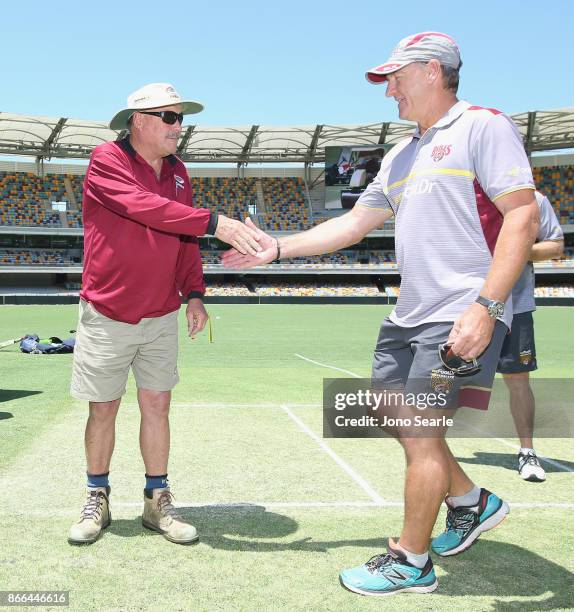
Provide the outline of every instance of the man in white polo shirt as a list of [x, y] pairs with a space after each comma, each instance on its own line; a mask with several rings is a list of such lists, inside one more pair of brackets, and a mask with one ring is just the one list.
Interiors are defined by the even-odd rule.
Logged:
[[[526, 262], [539, 225], [532, 175], [519, 133], [508, 117], [498, 111], [473, 106], [456, 98], [461, 62], [458, 46], [450, 36], [437, 32], [423, 32], [401, 40], [386, 63], [366, 72], [370, 83], [387, 83], [386, 95], [397, 100], [400, 118], [417, 122], [417, 131], [394, 147], [384, 158], [379, 173], [350, 212], [301, 233], [276, 239], [262, 234], [259, 241], [264, 250], [256, 256], [245, 256], [233, 250], [224, 255], [225, 265], [242, 268], [272, 261], [277, 258], [321, 254], [353, 245], [395, 213], [396, 223], [395, 237], [397, 260], [402, 280], [396, 308], [382, 324], [373, 362], [373, 379], [382, 385], [418, 386], [424, 380], [430, 389], [448, 389], [448, 410], [436, 410], [432, 415], [451, 414], [460, 405], [486, 408], [502, 342], [513, 315], [509, 295]], [[508, 505], [492, 493], [473, 484], [451, 453], [443, 436], [411, 437], [399, 429], [396, 433], [406, 454], [405, 517], [399, 542], [389, 541], [389, 552], [372, 557], [366, 564], [341, 572], [340, 579], [345, 588], [367, 595], [384, 595], [401, 592], [432, 592], [438, 584], [427, 546], [442, 502], [446, 498], [448, 514], [446, 531], [432, 541], [432, 549], [442, 557], [464, 551], [483, 532], [497, 525], [508, 514]], [[439, 345], [447, 344], [439, 357]]]

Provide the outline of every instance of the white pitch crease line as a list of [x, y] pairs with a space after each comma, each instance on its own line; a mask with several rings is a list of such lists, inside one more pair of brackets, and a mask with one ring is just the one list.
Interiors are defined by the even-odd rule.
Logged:
[[507, 502], [511, 508], [539, 509], [555, 508], [560, 509], [570, 509], [574, 508], [574, 503], [562, 502], [537, 503], [535, 502], [531, 503], [527, 502]]
[[[500, 443], [516, 450], [520, 450], [520, 446], [509, 442], [501, 438], [495, 437], [484, 431], [476, 427], [464, 424], [465, 425], [483, 435]], [[557, 461], [544, 456], [537, 453], [537, 457], [541, 460], [563, 471], [574, 473], [574, 469], [571, 468]], [[298, 354], [294, 354], [298, 357], [307, 361], [323, 367], [340, 371], [351, 375], [356, 378], [363, 378], [354, 372], [353, 372], [329, 365], [320, 363], [307, 358]]]
[[313, 364], [326, 368], [342, 372], [348, 374], [353, 377], [358, 378], [362, 378], [361, 376], [351, 371], [334, 366], [326, 364], [313, 360], [302, 355], [297, 353], [293, 354], [299, 358]]
[[[379, 503], [366, 501], [352, 502], [259, 502], [255, 501], [251, 502], [245, 501], [241, 502], [174, 502], [174, 506], [181, 509], [226, 510], [260, 511], [299, 510], [315, 510], [319, 509], [328, 510], [369, 509], [404, 508], [403, 502], [386, 501]], [[508, 502], [511, 509], [516, 510], [574, 510], [574, 503], [561, 502], [551, 503]], [[77, 516], [77, 507], [47, 511], [35, 512], [27, 509], [26, 512], [15, 512], [11, 508], [12, 516], [31, 517], [68, 517]], [[143, 506], [143, 501], [131, 502], [116, 502], [112, 502], [112, 508], [129, 510], [134, 509], [139, 513]]]
[[[192, 507], [195, 508], [243, 508], [247, 510], [251, 508], [255, 509], [260, 508], [293, 508], [297, 509], [314, 508], [367, 508], [390, 507], [403, 507], [403, 502], [393, 502], [383, 501], [379, 502], [369, 501], [352, 501], [330, 502], [269, 502], [244, 501], [240, 502], [230, 502], [222, 503], [214, 502], [210, 503], [186, 502], [174, 502], [174, 506], [180, 508]], [[113, 507], [137, 508], [141, 507], [143, 502], [114, 502]]]
[[302, 431], [308, 435], [342, 468], [369, 496], [375, 504], [384, 504], [385, 500], [374, 490], [368, 482], [364, 479], [348, 464], [340, 457], [314, 432], [298, 417], [286, 406], [281, 406], [287, 414], [298, 426]]
[[[268, 508], [272, 509], [289, 508], [300, 509], [311, 508], [330, 508], [334, 509], [341, 508], [383, 508], [387, 507], [400, 508], [404, 507], [404, 503], [391, 501], [372, 502], [362, 501], [322, 502], [271, 502], [243, 501], [245, 502], [209, 503], [187, 502], [174, 502], [174, 506], [181, 508], [191, 507], [196, 508], [208, 507], [213, 508]], [[511, 508], [532, 509], [574, 509], [574, 502], [570, 503], [566, 502], [507, 502]], [[123, 507], [127, 508], [134, 507], [138, 508], [142, 506], [142, 502], [115, 502], [113, 507]]]

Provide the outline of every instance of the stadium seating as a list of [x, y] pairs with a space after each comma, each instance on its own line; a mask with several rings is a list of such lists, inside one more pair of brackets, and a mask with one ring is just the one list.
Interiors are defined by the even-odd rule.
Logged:
[[224, 251], [213, 251], [202, 249], [201, 254], [203, 265], [208, 265], [221, 264], [220, 256], [222, 255]]
[[237, 219], [242, 219], [249, 215], [249, 205], [256, 205], [257, 199], [256, 178], [246, 178], [242, 179], [226, 177], [222, 178], [199, 177], [191, 179], [195, 206], [208, 208]]
[[82, 211], [68, 211], [67, 214], [68, 227], [75, 228], [79, 228], [83, 227], [82, 215]]
[[50, 174], [40, 177], [32, 173], [14, 173], [0, 172], [0, 225], [17, 226], [38, 226], [57, 227], [61, 226], [60, 214], [51, 211], [51, 202], [66, 199], [63, 175]]
[[83, 193], [83, 189], [84, 175], [67, 175], [67, 177], [70, 181], [72, 188], [73, 194], [77, 204], [78, 208], [81, 209], [82, 199]]
[[334, 281], [329, 283], [314, 281], [298, 281], [294, 282], [286, 281], [273, 281], [272, 283], [265, 281], [257, 281], [253, 283], [258, 296], [311, 296], [315, 297], [330, 296], [348, 297], [381, 296], [381, 293], [375, 284], [370, 284], [362, 279], [353, 284], [347, 283], [343, 284], [339, 281]]
[[[260, 220], [268, 231], [298, 231], [325, 221], [331, 217], [318, 215], [312, 216], [307, 202], [305, 183], [300, 177], [264, 178], [199, 177], [190, 179], [196, 205], [210, 208], [235, 218], [242, 218], [253, 212], [253, 204], [258, 208]], [[68, 227], [77, 228], [82, 227], [81, 203], [84, 177], [79, 175], [47, 174], [43, 178], [31, 173], [0, 172], [0, 225], [61, 227], [61, 215], [50, 208], [51, 201], [64, 200], [70, 203], [66, 215]], [[332, 284], [315, 281], [286, 282], [267, 279], [254, 286], [238, 280], [208, 283], [208, 295], [265, 296], [269, 295], [326, 296], [398, 295], [398, 286], [386, 285], [383, 293], [373, 284], [363, 279], [351, 284], [334, 280]], [[311, 257], [299, 257], [269, 266], [293, 269], [352, 268], [380, 268], [396, 271], [395, 251], [388, 249], [369, 250], [364, 248]], [[574, 166], [555, 166], [533, 169], [537, 185], [551, 200], [563, 225], [574, 224]], [[39, 249], [5, 248], [0, 250], [0, 266], [17, 265], [42, 266], [74, 265], [68, 252], [63, 249]], [[535, 268], [574, 268], [574, 247], [567, 247], [563, 259], [536, 263]], [[570, 285], [537, 286], [537, 296], [559, 297], [572, 296], [574, 291]], [[201, 253], [204, 265], [221, 265], [221, 252], [203, 249]], [[392, 224], [385, 225], [385, 229], [392, 229]]]
[[72, 261], [68, 255], [66, 250], [62, 249], [0, 249], [0, 265], [47, 265], [51, 266], [64, 265], [72, 265]]
[[[262, 208], [257, 193], [258, 181], [261, 186], [265, 213], [261, 215], [266, 229], [273, 231], [298, 231], [323, 222], [332, 217], [323, 215], [315, 215], [312, 219], [307, 200], [305, 184], [302, 178], [286, 177], [269, 178], [195, 177], [191, 180], [196, 205], [213, 209], [235, 218], [245, 217], [249, 212], [249, 205], [257, 205], [260, 212]], [[81, 207], [84, 176], [47, 173], [43, 178], [33, 173], [16, 173], [0, 172], [0, 225], [48, 226], [57, 227], [61, 225], [60, 216], [50, 209], [50, 203], [55, 200], [76, 201], [77, 211], [69, 205], [67, 216], [69, 227], [81, 227]], [[536, 184], [541, 191], [547, 195], [555, 208], [562, 224], [574, 224], [574, 165], [564, 166], [534, 167], [533, 171]], [[392, 219], [382, 227], [391, 230], [394, 224]], [[72, 193], [66, 187], [67, 182]]]
[[574, 224], [574, 165], [567, 165], [565, 166], [559, 166], [537, 167], [533, 168], [533, 176], [538, 189], [550, 200], [556, 211], [561, 224]]
[[548, 286], [547, 285], [541, 286], [537, 286], [535, 289], [535, 297], [565, 297], [574, 298], [574, 285], [563, 283], [565, 284], [559, 284]]
[[302, 178], [270, 178], [262, 180], [263, 194], [265, 202], [265, 211], [264, 216], [266, 230], [274, 231], [296, 231], [306, 229], [311, 226], [310, 213], [305, 194], [305, 185]]
[[206, 292], [206, 296], [252, 296], [254, 295], [245, 284], [239, 281], [234, 281], [218, 282], [208, 279], [207, 283]]
[[[368, 266], [395, 269], [396, 265], [395, 253], [391, 250], [368, 250], [364, 251], [350, 250], [317, 256], [299, 257], [295, 257], [285, 261], [280, 264], [282, 266], [292, 266], [304, 268], [313, 267], [319, 268], [327, 266], [331, 267], [344, 266], [361, 267]], [[217, 251], [201, 250], [203, 263], [209, 265], [214, 265], [221, 264], [221, 256], [224, 251]]]

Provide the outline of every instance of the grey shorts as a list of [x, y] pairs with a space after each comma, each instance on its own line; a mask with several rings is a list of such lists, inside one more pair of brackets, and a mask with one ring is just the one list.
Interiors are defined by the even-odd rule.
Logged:
[[373, 382], [377, 387], [398, 388], [415, 393], [444, 393], [446, 397], [446, 408], [455, 408], [465, 406], [486, 410], [489, 402], [492, 384], [495, 374], [501, 348], [507, 328], [500, 320], [496, 322], [492, 339], [486, 350], [478, 359], [481, 369], [478, 373], [467, 377], [458, 377], [443, 366], [438, 354], [438, 346], [446, 341], [453, 326], [451, 322], [430, 323], [408, 328], [397, 326], [386, 317], [381, 326], [374, 354], [372, 373]]
[[70, 393], [76, 398], [96, 402], [106, 402], [120, 398], [125, 392], [130, 369], [132, 369], [138, 388], [159, 391], [170, 391], [179, 381], [177, 369], [178, 337], [177, 311], [155, 318], [145, 318], [136, 324], [125, 323], [108, 318], [97, 311], [91, 303], [80, 300], [79, 313]]
[[513, 317], [511, 331], [506, 336], [503, 343], [498, 365], [497, 372], [505, 374], [528, 372], [536, 370], [537, 366], [533, 319], [532, 312], [517, 313]]

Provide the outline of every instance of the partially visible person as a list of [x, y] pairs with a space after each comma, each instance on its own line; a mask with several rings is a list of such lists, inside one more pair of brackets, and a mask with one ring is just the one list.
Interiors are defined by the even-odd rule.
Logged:
[[532, 313], [536, 308], [534, 296], [535, 279], [533, 262], [560, 258], [564, 250], [564, 237], [559, 221], [549, 200], [537, 190], [535, 195], [540, 211], [540, 226], [536, 242], [530, 251], [529, 260], [512, 292], [513, 316], [511, 330], [504, 340], [497, 371], [502, 374], [509, 391], [509, 405], [521, 446], [518, 455], [518, 472], [525, 481], [540, 482], [547, 477], [534, 449], [533, 439], [535, 410], [535, 398], [529, 382], [529, 372], [537, 370], [537, 361], [535, 345], [534, 326]]
[[71, 389], [73, 397], [89, 401], [89, 415], [85, 432], [85, 448], [87, 463], [87, 497], [78, 522], [71, 527], [68, 536], [69, 543], [91, 544], [111, 522], [109, 472], [115, 441], [115, 421], [130, 369], [134, 374], [141, 417], [139, 441], [145, 469], [143, 526], [162, 533], [171, 542], [184, 544], [197, 540], [197, 530], [181, 518], [174, 509], [167, 473], [170, 442], [169, 413], [172, 388], [177, 384], [178, 316], [183, 297], [187, 302], [186, 315], [189, 335], [193, 338], [204, 329], [208, 316], [203, 304], [205, 287], [197, 235], [212, 234], [246, 254], [254, 255], [260, 248], [257, 233], [240, 222], [201, 208], [194, 208], [190, 182], [185, 166], [176, 155], [184, 115], [200, 112], [204, 106], [196, 102], [182, 100], [171, 84], [152, 83], [129, 95], [127, 107], [116, 114], [109, 125], [114, 130], [130, 130], [126, 138], [101, 144], [94, 149], [84, 182], [83, 209], [85, 255]]

